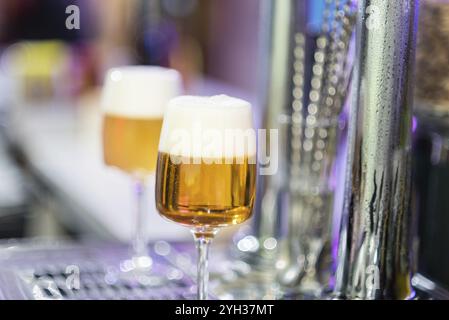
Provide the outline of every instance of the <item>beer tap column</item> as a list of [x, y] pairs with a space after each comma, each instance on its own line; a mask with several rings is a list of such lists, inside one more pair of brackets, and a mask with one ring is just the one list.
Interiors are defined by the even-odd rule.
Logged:
[[339, 258], [336, 279], [335, 293], [337, 297], [349, 299], [408, 299], [414, 295], [411, 285], [411, 251], [410, 240], [411, 220], [409, 204], [410, 196], [410, 164], [412, 105], [412, 85], [417, 14], [419, 0], [359, 0], [358, 7], [357, 36], [357, 49], [352, 90], [352, 101], [349, 140], [349, 165], [346, 177], [345, 198], [339, 243]]
[[[284, 227], [289, 200], [288, 187], [289, 150], [288, 145], [291, 111], [291, 88], [293, 49], [293, 41], [296, 24], [299, 24], [295, 20], [297, 12], [304, 14], [305, 10], [299, 10], [305, 7], [306, 0], [291, 0], [281, 1], [263, 0], [260, 4], [261, 9], [260, 58], [261, 79], [259, 85], [262, 94], [259, 98], [263, 113], [263, 128], [268, 130], [266, 139], [268, 147], [272, 144], [276, 146], [275, 150], [278, 163], [276, 172], [271, 175], [258, 176], [258, 200], [255, 206], [252, 234], [262, 243], [268, 239], [274, 239], [279, 240], [285, 233]], [[267, 261], [269, 266], [273, 265], [271, 260], [275, 257], [276, 250], [266, 250], [264, 246], [260, 246], [257, 252], [252, 252], [244, 258], [254, 266], [260, 264], [265, 265]], [[276, 141], [271, 141], [269, 133], [271, 129], [279, 131]]]

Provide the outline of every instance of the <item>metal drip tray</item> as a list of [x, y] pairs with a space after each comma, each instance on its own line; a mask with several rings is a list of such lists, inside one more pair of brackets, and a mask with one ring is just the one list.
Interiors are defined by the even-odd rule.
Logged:
[[[182, 244], [172, 245], [165, 242], [159, 242], [151, 246], [150, 254], [153, 260], [152, 277], [128, 277], [123, 277], [121, 270], [124, 266], [119, 263], [127, 257], [127, 247], [122, 245], [98, 244], [75, 245], [70, 243], [38, 242], [27, 241], [25, 242], [10, 242], [0, 246], [0, 299], [62, 300], [85, 299], [93, 300], [114, 299], [142, 299], [149, 300], [172, 299], [194, 299], [196, 288], [192, 279], [193, 265], [190, 260], [191, 253]], [[154, 282], [155, 279], [163, 279], [163, 282]]]

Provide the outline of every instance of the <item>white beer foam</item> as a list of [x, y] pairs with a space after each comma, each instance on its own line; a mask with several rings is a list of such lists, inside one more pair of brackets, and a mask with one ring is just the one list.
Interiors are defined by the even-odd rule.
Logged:
[[159, 147], [159, 151], [181, 157], [209, 159], [242, 157], [246, 156], [251, 157], [256, 155], [256, 132], [253, 127], [252, 110], [251, 104], [244, 100], [224, 95], [219, 95], [210, 97], [192, 96], [181, 96], [170, 100], [166, 109], [163, 122]]
[[121, 116], [133, 118], [161, 118], [170, 99], [180, 94], [182, 85], [180, 75], [176, 70], [153, 66], [128, 66], [110, 69], [106, 76], [102, 95], [101, 106], [105, 114]]

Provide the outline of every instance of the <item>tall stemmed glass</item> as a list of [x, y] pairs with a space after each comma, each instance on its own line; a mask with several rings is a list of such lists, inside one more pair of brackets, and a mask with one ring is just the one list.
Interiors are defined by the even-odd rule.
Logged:
[[133, 181], [133, 190], [136, 200], [136, 228], [132, 248], [131, 258], [121, 262], [120, 270], [127, 274], [137, 274], [141, 271], [148, 273], [152, 265], [152, 260], [147, 252], [146, 233], [144, 229], [145, 216], [148, 214], [146, 205], [148, 201], [147, 192], [148, 179], [154, 174], [156, 166], [159, 139], [163, 115], [168, 101], [181, 92], [181, 77], [177, 71], [160, 67], [140, 66], [128, 66], [110, 69], [107, 74], [104, 85], [102, 98], [103, 126], [103, 147], [105, 164], [119, 169], [130, 176]]
[[202, 300], [207, 299], [208, 271], [208, 253], [210, 243], [220, 228], [241, 223], [250, 217], [255, 199], [256, 179], [256, 134], [253, 127], [251, 106], [248, 102], [235, 98], [222, 95], [210, 97], [182, 96], [171, 100], [167, 107], [162, 126], [156, 175], [156, 204], [161, 216], [190, 228], [194, 237], [198, 251], [198, 299]]

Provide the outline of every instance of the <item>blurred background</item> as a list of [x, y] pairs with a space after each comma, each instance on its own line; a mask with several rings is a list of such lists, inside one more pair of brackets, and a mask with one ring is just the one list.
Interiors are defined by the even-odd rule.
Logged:
[[[176, 69], [181, 72], [186, 93], [209, 95], [223, 93], [247, 99], [254, 103], [257, 85], [257, 68], [259, 1], [214, 0], [60, 0], [0, 0], [0, 238], [42, 237], [49, 238], [87, 238], [128, 241], [134, 232], [133, 199], [129, 178], [117, 170], [104, 167], [101, 140], [101, 115], [99, 105], [100, 91], [105, 73], [110, 67], [126, 65], [157, 65]], [[152, 199], [148, 199], [152, 204], [147, 221], [149, 238], [175, 240], [191, 237], [184, 228], [165, 222], [156, 212]], [[73, 11], [66, 11], [73, 4], [79, 8], [79, 30], [70, 17]], [[65, 26], [68, 19], [75, 28]]]

